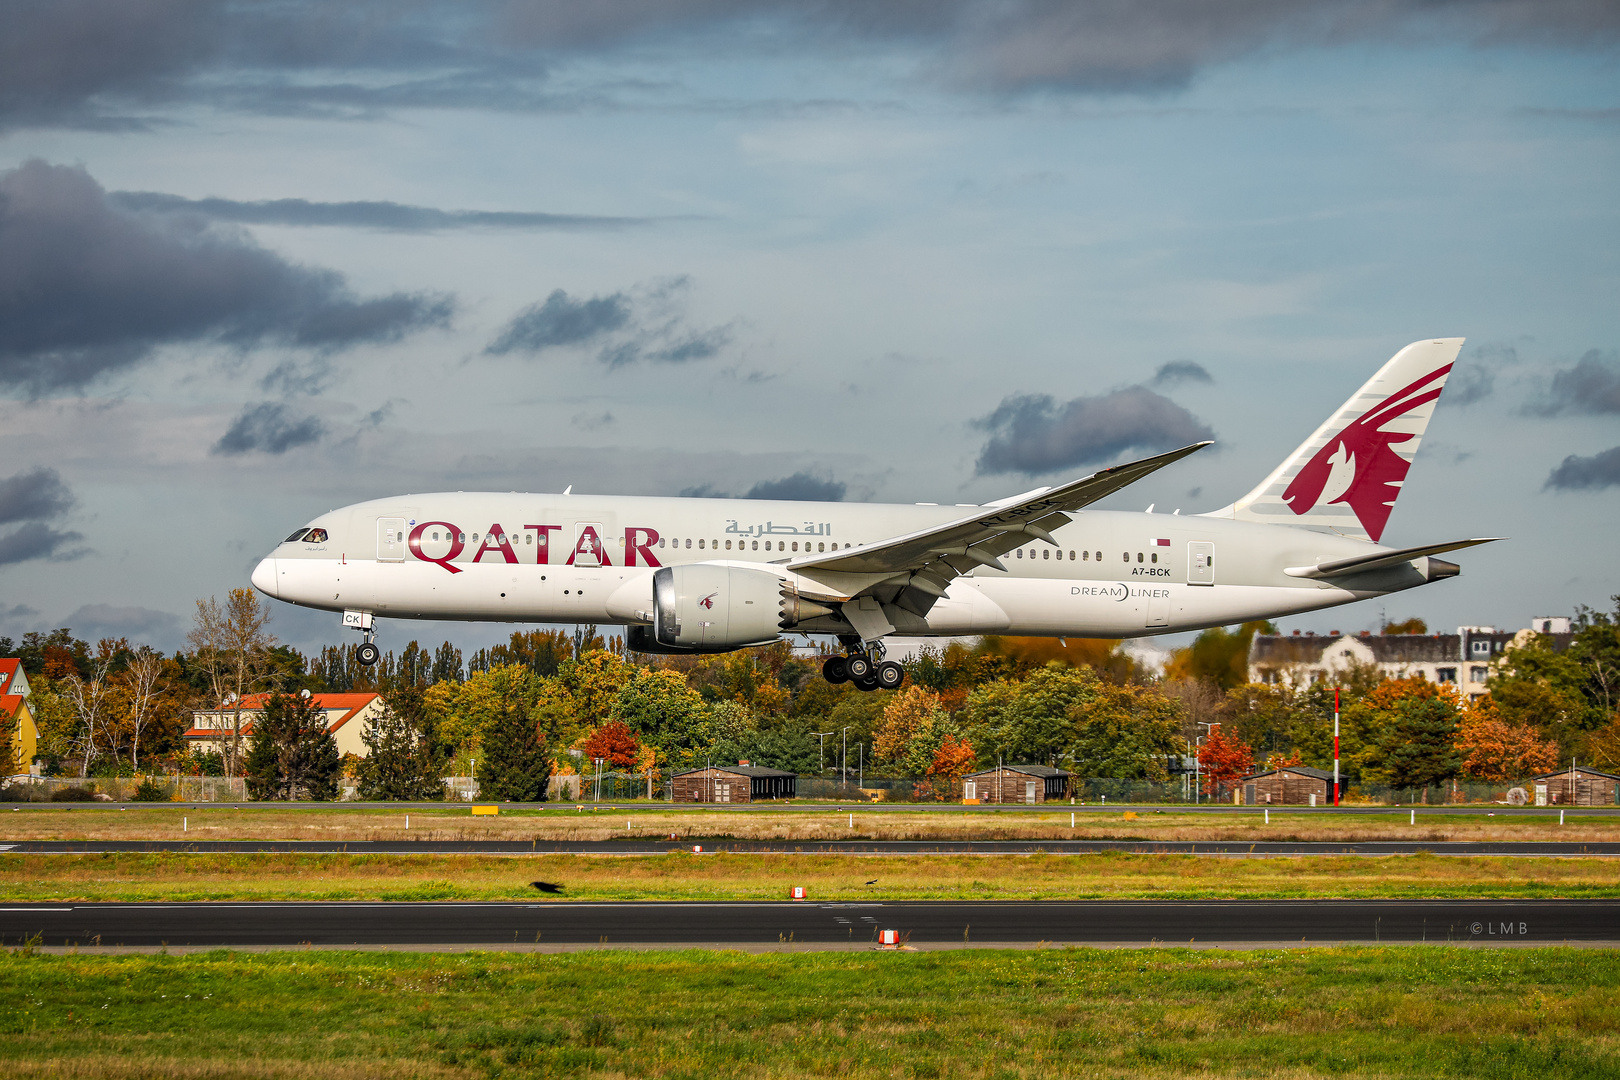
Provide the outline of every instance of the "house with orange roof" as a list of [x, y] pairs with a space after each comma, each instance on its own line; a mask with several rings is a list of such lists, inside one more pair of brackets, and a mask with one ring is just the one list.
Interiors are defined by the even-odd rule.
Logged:
[[[329, 731], [334, 737], [340, 753], [367, 756], [368, 751], [361, 738], [366, 722], [381, 714], [383, 707], [382, 695], [374, 693], [326, 693], [310, 695], [316, 706], [324, 712]], [[230, 745], [236, 712], [234, 704], [217, 709], [193, 711], [193, 726], [184, 735], [187, 745], [195, 752], [225, 753]], [[254, 722], [262, 713], [269, 694], [253, 694], [242, 698], [242, 723], [243, 753]]]
[[31, 690], [20, 658], [0, 659], [0, 723], [12, 725], [12, 742], [15, 760], [1, 764], [0, 774], [25, 774], [30, 772], [38, 750], [38, 727], [26, 701]]

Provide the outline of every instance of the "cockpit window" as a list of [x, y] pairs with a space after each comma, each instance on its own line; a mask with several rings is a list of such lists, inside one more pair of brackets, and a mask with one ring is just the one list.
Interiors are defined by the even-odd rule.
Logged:
[[304, 542], [313, 544], [326, 543], [328, 536], [326, 529], [316, 528], [310, 530], [303, 538]]
[[301, 528], [286, 538], [285, 543], [292, 543], [301, 539], [309, 530]]

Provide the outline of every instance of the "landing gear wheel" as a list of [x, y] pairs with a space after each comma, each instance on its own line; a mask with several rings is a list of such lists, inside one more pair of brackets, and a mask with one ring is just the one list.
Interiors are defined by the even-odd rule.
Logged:
[[902, 685], [905, 675], [904, 668], [899, 663], [892, 661], [883, 661], [876, 666], [875, 679], [879, 688], [886, 690], [896, 690]]
[[865, 692], [871, 692], [879, 689], [879, 684], [876, 678], [852, 680], [853, 685], [859, 690]]
[[375, 665], [380, 657], [380, 649], [374, 643], [367, 641], [356, 647], [356, 661], [363, 666], [369, 667]]
[[856, 653], [846, 657], [846, 670], [850, 679], [858, 683], [870, 679], [873, 675], [873, 663], [865, 654]]
[[841, 656], [835, 656], [828, 659], [823, 666], [823, 677], [829, 684], [838, 685], [850, 681], [850, 675], [846, 658]]

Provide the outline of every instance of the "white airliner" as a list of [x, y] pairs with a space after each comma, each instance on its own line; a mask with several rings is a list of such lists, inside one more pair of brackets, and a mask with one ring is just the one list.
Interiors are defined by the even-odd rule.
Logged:
[[999, 634], [1119, 638], [1170, 633], [1332, 607], [1457, 575], [1459, 567], [1434, 556], [1496, 539], [1469, 539], [1392, 549], [1378, 543], [1463, 340], [1418, 341], [1401, 350], [1250, 493], [1222, 509], [1199, 515], [1084, 510], [1088, 505], [1209, 444], [1200, 443], [980, 506], [898, 505], [544, 494], [436, 493], [373, 500], [326, 513], [290, 535], [251, 574], [254, 586], [282, 601], [343, 613], [343, 624], [364, 634], [359, 660], [376, 662], [375, 618], [622, 624], [631, 650], [661, 653], [723, 652], [772, 642], [784, 633], [835, 634], [846, 651], [825, 663], [825, 677], [869, 689], [898, 687], [904, 671], [883, 656], [885, 637]]

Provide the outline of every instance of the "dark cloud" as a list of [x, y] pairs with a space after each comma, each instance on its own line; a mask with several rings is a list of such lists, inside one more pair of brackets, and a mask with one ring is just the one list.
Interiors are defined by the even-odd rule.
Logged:
[[485, 228], [508, 230], [565, 230], [612, 229], [647, 223], [647, 219], [507, 211], [446, 210], [381, 201], [324, 202], [290, 199], [246, 202], [217, 198], [190, 199], [170, 194], [151, 192], [110, 192], [107, 200], [117, 207], [134, 212], [191, 214], [212, 220], [254, 225], [319, 226], [355, 227], [404, 232], [426, 232], [450, 229]]
[[273, 112], [339, 112], [365, 116], [410, 106], [501, 109], [601, 107], [601, 99], [550, 89], [549, 68], [558, 61], [650, 45], [691, 54], [837, 50], [861, 43], [915, 53], [924, 69], [944, 83], [996, 92], [1157, 90], [1184, 86], [1202, 69], [1262, 50], [1332, 47], [1370, 41], [1435, 41], [1482, 46], [1602, 48], [1620, 36], [1620, 7], [1608, 0], [1253, 0], [1008, 0], [992, 4], [966, 0], [634, 0], [612, 2], [468, 0], [391, 4], [374, 0], [337, 4], [301, 0], [262, 5], [214, 0], [16, 0], [0, 7], [0, 125], [133, 126], [143, 122], [140, 110], [180, 101]]
[[325, 434], [325, 425], [315, 416], [295, 416], [285, 404], [263, 402], [246, 406], [210, 451], [217, 455], [239, 455], [255, 451], [278, 455], [296, 447], [316, 442]]
[[20, 473], [0, 481], [0, 525], [24, 521], [53, 519], [63, 514], [73, 506], [75, 497], [54, 469], [39, 467], [27, 472]]
[[1214, 380], [1203, 366], [1191, 360], [1175, 360], [1161, 365], [1149, 381], [1148, 385], [1158, 387], [1170, 387], [1187, 382], [1211, 384]]
[[1594, 349], [1588, 351], [1572, 368], [1555, 372], [1549, 392], [1541, 399], [1526, 406], [1525, 411], [1535, 415], [1552, 416], [1563, 414], [1620, 414], [1620, 359], [1613, 354], [1605, 355]]
[[754, 485], [743, 498], [752, 499], [799, 501], [838, 502], [844, 499], [848, 486], [843, 482], [819, 478], [807, 472], [802, 471], [781, 479], [761, 482]]
[[1493, 392], [1495, 375], [1492, 369], [1480, 363], [1475, 362], [1456, 366], [1448, 378], [1444, 393], [1448, 404], [1459, 406], [1468, 405], [1484, 399]]
[[82, 388], [102, 376], [129, 368], [166, 343], [216, 341], [243, 349], [277, 344], [325, 351], [396, 340], [412, 330], [447, 324], [453, 306], [446, 297], [400, 294], [368, 299], [353, 296], [339, 273], [293, 265], [241, 235], [217, 232], [195, 218], [133, 214], [110, 205], [102, 188], [85, 170], [32, 160], [0, 175], [0, 378], [35, 392]]
[[[757, 482], [740, 498], [766, 500], [830, 502], [844, 501], [848, 486], [843, 482], [823, 478], [806, 471], [800, 471], [784, 478]], [[710, 482], [699, 485], [685, 488], [678, 492], [682, 498], [739, 498], [718, 488]]]
[[132, 644], [149, 644], [163, 650], [179, 647], [183, 643], [184, 631], [180, 617], [172, 613], [135, 606], [117, 606], [105, 604], [83, 605], [64, 621], [73, 631], [75, 636], [91, 642], [104, 638], [128, 638]]
[[1550, 474], [1543, 487], [1558, 490], [1597, 490], [1620, 484], [1620, 445], [1589, 457], [1570, 455]]
[[1100, 396], [1077, 398], [1060, 405], [1050, 395], [1022, 395], [1009, 397], [975, 425], [992, 433], [978, 458], [977, 471], [981, 476], [1015, 472], [1036, 475], [1086, 464], [1104, 462], [1131, 451], [1163, 451], [1214, 437], [1212, 431], [1184, 408], [1143, 386], [1132, 386]]
[[535, 353], [554, 347], [584, 344], [624, 328], [630, 322], [631, 306], [629, 298], [622, 292], [586, 300], [575, 300], [559, 289], [552, 292], [543, 303], [532, 305], [520, 312], [485, 350], [486, 354], [501, 355], [516, 351]]
[[686, 325], [682, 298], [690, 283], [686, 277], [677, 277], [631, 293], [622, 291], [581, 301], [558, 288], [543, 301], [520, 311], [485, 349], [485, 355], [503, 355], [516, 352], [536, 355], [549, 349], [569, 347], [595, 349], [599, 362], [615, 368], [643, 361], [676, 364], [714, 358], [731, 340], [731, 328], [726, 326], [697, 330]]
[[85, 553], [84, 548], [68, 548], [84, 539], [78, 532], [56, 530], [42, 521], [25, 524], [0, 538], [0, 565], [7, 565], [34, 559], [47, 558], [62, 560], [75, 558]]

